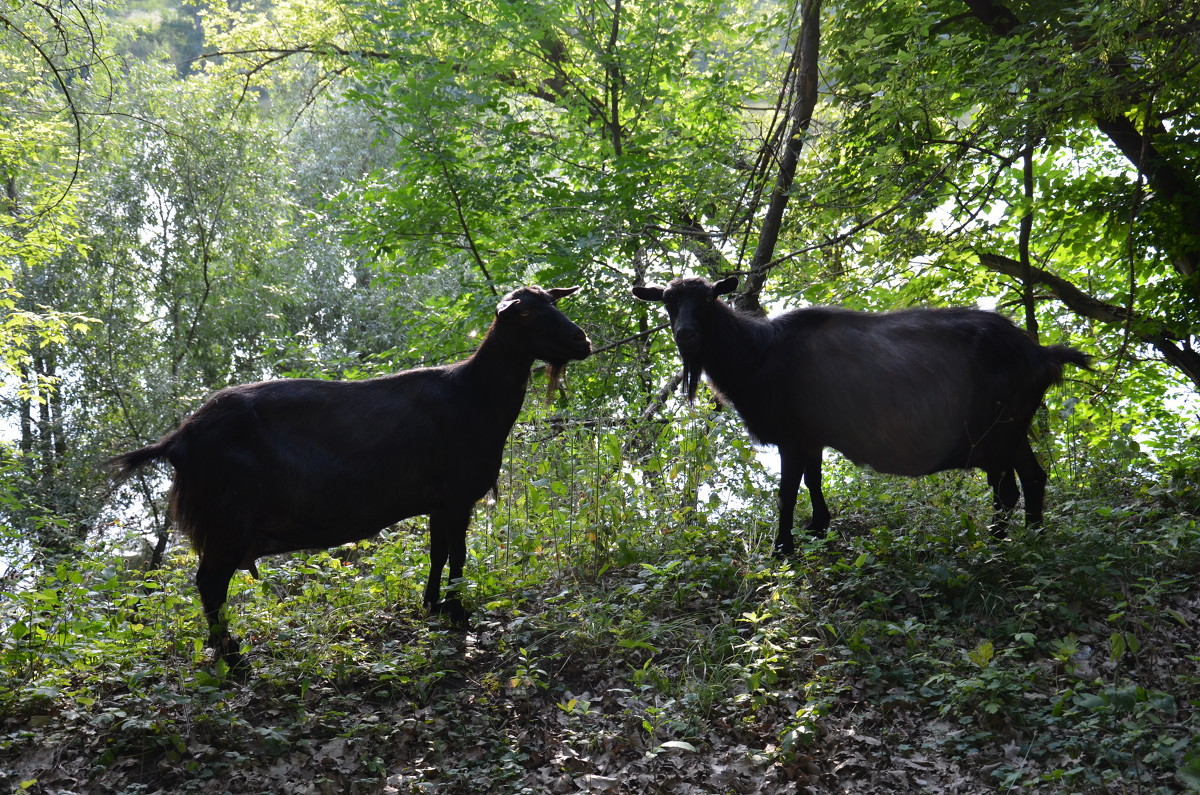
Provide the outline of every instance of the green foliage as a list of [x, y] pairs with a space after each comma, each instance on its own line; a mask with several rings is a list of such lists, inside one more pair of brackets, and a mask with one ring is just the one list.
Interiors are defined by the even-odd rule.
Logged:
[[727, 4], [652, 3], [597, 10], [555, 3], [517, 4], [483, 2], [453, 9], [434, 2], [364, 7], [379, 56], [352, 63], [357, 80], [349, 95], [391, 132], [394, 162], [342, 197], [352, 206], [374, 208], [359, 236], [406, 271], [444, 267], [461, 272], [465, 289], [530, 280], [579, 282], [605, 292], [627, 287], [628, 269], [623, 263], [639, 250], [658, 259], [677, 259], [690, 244], [687, 229], [738, 194], [742, 180], [735, 163], [745, 125], [738, 103], [760, 91], [752, 57], [766, 46], [772, 24]]
[[[806, 201], [794, 207], [795, 250], [818, 246], [808, 267], [778, 272], [779, 294], [877, 308], [923, 303], [984, 302], [1035, 320], [1044, 341], [1066, 341], [1094, 352], [1105, 382], [1121, 383], [1106, 393], [1087, 436], [1097, 444], [1132, 422], [1138, 435], [1191, 436], [1195, 428], [1179, 423], [1181, 395], [1194, 393], [1199, 363], [1195, 357], [1197, 238], [1179, 226], [1200, 193], [1195, 163], [1190, 67], [1180, 54], [1195, 47], [1195, 32], [1179, 27], [1175, 2], [1106, 4], [1092, 8], [1070, 3], [1008, 4], [991, 20], [978, 17], [960, 3], [860, 3], [838, 8], [823, 20], [822, 59], [831, 102], [817, 111], [826, 124], [807, 149]], [[1024, 261], [1066, 284], [1050, 281], [1025, 283], [1019, 264]], [[1151, 346], [1173, 365], [1174, 373], [1147, 367]], [[1139, 156], [1154, 158], [1157, 177], [1135, 166]], [[830, 229], [855, 231], [830, 242]], [[1029, 149], [1029, 189], [1021, 155]], [[1171, 187], [1158, 179], [1170, 172]]]
[[[0, 379], [14, 386], [19, 398], [44, 401], [56, 380], [26, 378], [37, 350], [66, 343], [69, 334], [86, 332], [93, 321], [84, 314], [64, 310], [58, 301], [38, 301], [17, 284], [54, 257], [69, 251], [84, 252], [86, 244], [78, 229], [82, 183], [81, 170], [84, 155], [78, 143], [85, 132], [93, 129], [84, 114], [102, 99], [108, 83], [103, 42], [90, 30], [88, 17], [80, 8], [56, 8], [17, 1], [0, 13], [5, 35], [0, 41], [0, 293]], [[75, 70], [94, 70], [94, 79], [81, 86], [69, 80]]]

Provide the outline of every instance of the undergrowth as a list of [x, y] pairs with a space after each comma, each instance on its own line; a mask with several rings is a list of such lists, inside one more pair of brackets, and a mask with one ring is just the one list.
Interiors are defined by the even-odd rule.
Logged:
[[987, 495], [965, 474], [911, 481], [832, 470], [830, 496], [839, 514], [826, 536], [799, 539], [799, 552], [787, 562], [770, 558], [772, 494], [758, 487], [677, 498], [713, 475], [660, 466], [657, 502], [629, 500], [645, 473], [605, 463], [602, 440], [580, 463], [531, 456], [532, 476], [501, 484], [501, 501], [480, 507], [472, 531], [465, 597], [474, 610], [474, 629], [461, 634], [420, 612], [426, 559], [423, 521], [406, 522], [377, 540], [318, 553], [263, 560], [259, 580], [238, 576], [231, 596], [233, 627], [249, 646], [252, 671], [234, 677], [203, 648], [191, 555], [179, 550], [158, 571], [132, 572], [105, 560], [59, 562], [34, 588], [4, 595], [0, 669], [0, 783], [27, 792], [737, 792], [1174, 792], [1200, 786], [1200, 588], [1200, 530], [1194, 491], [1185, 483], [1123, 477], [1098, 492], [1056, 487], [1045, 527], [995, 542], [985, 526]]

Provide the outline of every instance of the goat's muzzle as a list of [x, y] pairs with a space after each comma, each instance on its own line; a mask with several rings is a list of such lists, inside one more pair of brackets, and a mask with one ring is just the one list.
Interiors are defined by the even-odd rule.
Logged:
[[576, 360], [582, 360], [588, 358], [592, 352], [591, 342], [586, 333], [581, 329], [576, 329], [577, 333], [573, 334], [568, 342], [568, 346], [571, 350], [564, 361], [553, 363], [559, 366], [565, 366], [567, 361]]
[[591, 341], [582, 329], [577, 329], [577, 333], [572, 335], [567, 347], [572, 349], [560, 360], [548, 361], [546, 370], [548, 377], [546, 403], [550, 404], [553, 400], [556, 393], [561, 390], [564, 373], [568, 362], [574, 360], [582, 360], [588, 358], [592, 352]]
[[675, 329], [674, 336], [677, 346], [682, 353], [687, 354], [698, 352], [701, 342], [701, 336], [697, 330], [689, 326]]

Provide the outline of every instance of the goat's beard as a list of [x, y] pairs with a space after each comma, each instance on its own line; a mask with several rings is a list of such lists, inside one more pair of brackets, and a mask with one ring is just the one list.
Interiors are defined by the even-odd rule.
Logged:
[[689, 402], [694, 400], [701, 378], [703, 372], [703, 368], [699, 355], [689, 355], [681, 353], [683, 364], [683, 369], [682, 374], [683, 382]]
[[567, 363], [548, 363], [546, 369], [548, 380], [546, 395], [545, 400], [547, 406], [553, 403], [556, 393], [563, 390], [563, 379]]

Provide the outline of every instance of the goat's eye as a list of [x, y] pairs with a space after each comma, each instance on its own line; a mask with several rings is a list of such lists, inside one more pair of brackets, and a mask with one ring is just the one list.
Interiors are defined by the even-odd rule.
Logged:
[[528, 309], [523, 309], [519, 310], [519, 317], [528, 317], [531, 315], [531, 311]]

